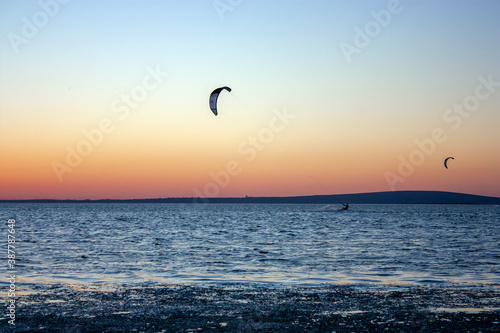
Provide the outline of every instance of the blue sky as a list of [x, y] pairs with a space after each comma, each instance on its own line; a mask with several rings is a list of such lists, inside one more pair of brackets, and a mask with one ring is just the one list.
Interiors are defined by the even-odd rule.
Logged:
[[[336, 168], [336, 155], [372, 156], [376, 171], [360, 170], [368, 190], [386, 190], [383, 172], [397, 168], [398, 156], [410, 154], [415, 139], [426, 137], [433, 128], [443, 126], [443, 112], [475, 91], [479, 77], [490, 75], [500, 82], [500, 2], [493, 1], [232, 1], [163, 1], [90, 1], [74, 0], [62, 5], [55, 1], [1, 1], [0, 5], [0, 99], [0, 147], [7, 159], [15, 159], [11, 150], [26, 151], [25, 161], [36, 146], [48, 153], [25, 169], [28, 174], [43, 169], [47, 172], [43, 187], [54, 181], [59, 193], [66, 193], [65, 184], [59, 184], [50, 167], [52, 161], [64, 159], [65, 146], [78, 144], [82, 129], [94, 126], [104, 117], [113, 117], [111, 103], [142, 81], [148, 68], [159, 68], [169, 75], [101, 147], [82, 164], [81, 170], [93, 170], [80, 175], [99, 173], [97, 153], [120, 161], [115, 152], [127, 150], [133, 154], [149, 149], [152, 155], [163, 149], [196, 165], [201, 151], [210, 150], [223, 161], [233, 158], [234, 148], [247, 136], [257, 131], [272, 117], [274, 109], [285, 107], [298, 118], [279, 138], [279, 143], [268, 149], [248, 170], [267, 168], [282, 154], [301, 161], [293, 173], [314, 174], [329, 192], [363, 191], [363, 182], [351, 188], [341, 180], [350, 168], [344, 163], [331, 178], [327, 173]], [[476, 115], [469, 117], [441, 148], [452, 152], [467, 148], [464, 154], [472, 158], [478, 149], [492, 149], [498, 155], [499, 95], [499, 91], [482, 103]], [[343, 42], [354, 46], [357, 32], [376, 22], [372, 13], [386, 12], [391, 8], [397, 8], [386, 25], [369, 38], [369, 44], [347, 59], [341, 48]], [[207, 107], [208, 92], [222, 85], [232, 86], [233, 94], [219, 102], [227, 111], [220, 119], [213, 118]], [[44, 8], [57, 9], [27, 42], [13, 47], [12, 35], [23, 37], [24, 24], [43, 17]], [[220, 168], [215, 161], [204, 170], [196, 169], [191, 178], [200, 183], [209, 171]], [[314, 184], [299, 183], [292, 191], [298, 195], [318, 191]], [[497, 193], [483, 178], [477, 188], [465, 187], [468, 192]], [[226, 190], [229, 195], [249, 192], [242, 183]], [[415, 189], [419, 183], [416, 176], [414, 184], [410, 179], [401, 189]], [[222, 4], [231, 9], [219, 15], [216, 6]], [[189, 195], [190, 191], [176, 189], [171, 195]], [[268, 194], [282, 194], [277, 184]], [[492, 157], [493, 168], [500, 166], [498, 158]], [[213, 138], [218, 147], [210, 146], [207, 137]], [[191, 189], [197, 183], [187, 181], [186, 188]], [[4, 169], [7, 174], [15, 169], [13, 165]], [[19, 141], [19, 132], [29, 133]], [[158, 162], [149, 155], [148, 164]], [[79, 177], [77, 170], [69, 177]], [[348, 156], [355, 162], [361, 158]]]

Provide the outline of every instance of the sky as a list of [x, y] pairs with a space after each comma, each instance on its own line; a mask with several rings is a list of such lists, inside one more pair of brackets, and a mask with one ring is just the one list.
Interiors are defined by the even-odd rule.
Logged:
[[[226, 0], [148, 1], [46, 0], [34, 1], [0, 0], [0, 199], [118, 199], [184, 197], [285, 196], [407, 190], [439, 190], [500, 197], [500, 15], [499, 1], [372, 1]], [[225, 85], [233, 89], [219, 94], [217, 117], [211, 112], [207, 101], [212, 90]], [[444, 168], [444, 158], [453, 157]]]

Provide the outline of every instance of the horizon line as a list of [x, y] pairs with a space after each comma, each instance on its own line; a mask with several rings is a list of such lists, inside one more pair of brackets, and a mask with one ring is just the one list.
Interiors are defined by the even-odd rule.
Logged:
[[420, 193], [438, 193], [454, 195], [460, 195], [480, 197], [487, 198], [500, 199], [500, 197], [488, 195], [466, 193], [436, 190], [400, 190], [398, 191], [386, 191], [364, 192], [333, 194], [323, 194], [301, 195], [279, 196], [247, 196], [249, 195], [241, 196], [219, 197], [171, 197], [127, 198], [121, 199], [111, 198], [89, 199], [91, 198], [81, 199], [72, 199], [68, 198], [64, 199], [44, 198], [38, 199], [0, 199], [0, 202], [25, 202], [48, 201], [65, 201], [86, 202], [109, 201], [135, 201], [158, 200], [191, 200], [194, 202], [198, 200], [220, 200], [263, 199], [280, 199], [319, 198], [324, 197], [347, 196], [383, 194], [387, 194], [392, 193], [392, 194], [409, 192]]

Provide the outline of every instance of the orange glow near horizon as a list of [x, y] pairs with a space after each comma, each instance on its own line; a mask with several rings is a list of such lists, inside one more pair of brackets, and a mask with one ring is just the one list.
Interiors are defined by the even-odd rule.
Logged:
[[[329, 154], [340, 158], [327, 158], [315, 151], [289, 154], [280, 147], [270, 146], [256, 153], [254, 160], [247, 161], [250, 155], [239, 154], [236, 150], [232, 153], [214, 153], [212, 159], [207, 152], [196, 151], [186, 152], [172, 150], [169, 154], [157, 154], [154, 150], [111, 152], [97, 149], [70, 172], [63, 174], [63, 182], [59, 181], [51, 165], [53, 156], [42, 150], [30, 153], [2, 151], [13, 157], [1, 165], [0, 182], [2, 186], [1, 199], [103, 199], [110, 198], [121, 199], [175, 197], [196, 197], [199, 192], [204, 196], [238, 197], [245, 196], [286, 196], [374, 192], [391, 190], [384, 177], [386, 170], [397, 174], [398, 160], [389, 161], [376, 153], [350, 154], [345, 150], [341, 149]], [[395, 190], [438, 190], [495, 196], [499, 196], [498, 188], [493, 185], [499, 176], [494, 164], [499, 162], [477, 155], [455, 157], [446, 170], [442, 164], [442, 158], [435, 156], [426, 157], [425, 164], [416, 167], [413, 173], [396, 186]]]

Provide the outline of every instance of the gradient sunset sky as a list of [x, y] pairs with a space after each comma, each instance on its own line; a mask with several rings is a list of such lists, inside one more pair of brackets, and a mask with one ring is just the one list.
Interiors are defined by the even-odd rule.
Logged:
[[[0, 199], [74, 199], [183, 197], [202, 196], [276, 196], [353, 193], [398, 190], [440, 190], [500, 197], [500, 2], [496, 1], [227, 1], [112, 1], [0, 0]], [[208, 107], [209, 92], [218, 87], [231, 86], [232, 92], [223, 91], [219, 99], [219, 116], [214, 116]], [[454, 156], [446, 169], [442, 163], [447, 156]]]

